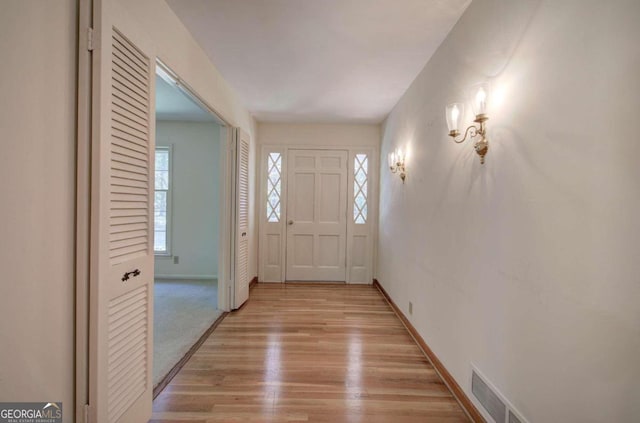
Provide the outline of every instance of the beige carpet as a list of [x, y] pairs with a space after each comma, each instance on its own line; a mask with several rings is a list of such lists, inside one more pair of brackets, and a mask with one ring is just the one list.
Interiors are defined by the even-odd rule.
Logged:
[[154, 285], [154, 328], [153, 385], [156, 386], [162, 379], [185, 354], [222, 313], [217, 308], [217, 280], [198, 281], [176, 280], [157, 280]]

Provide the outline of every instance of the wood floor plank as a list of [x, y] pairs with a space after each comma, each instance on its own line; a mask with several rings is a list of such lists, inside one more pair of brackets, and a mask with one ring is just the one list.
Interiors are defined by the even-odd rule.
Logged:
[[468, 422], [466, 415], [379, 292], [371, 286], [305, 284], [285, 285], [256, 284], [251, 291], [249, 302], [239, 311], [230, 313], [155, 400], [151, 423], [189, 422], [194, 423], [243, 422], [364, 422], [369, 423]]

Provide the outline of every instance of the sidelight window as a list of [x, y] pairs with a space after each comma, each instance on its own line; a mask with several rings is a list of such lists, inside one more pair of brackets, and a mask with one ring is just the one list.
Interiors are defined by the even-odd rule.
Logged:
[[267, 202], [266, 213], [267, 221], [271, 223], [276, 223], [280, 222], [281, 215], [281, 211], [282, 163], [282, 153], [273, 152], [268, 154], [267, 159]]
[[367, 221], [368, 212], [367, 208], [368, 190], [368, 158], [367, 154], [356, 154], [354, 158], [354, 199], [353, 216], [355, 224], [365, 224]]

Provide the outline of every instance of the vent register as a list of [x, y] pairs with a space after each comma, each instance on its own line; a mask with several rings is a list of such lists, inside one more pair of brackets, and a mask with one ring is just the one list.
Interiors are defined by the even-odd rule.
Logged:
[[479, 402], [496, 423], [527, 423], [514, 408], [510, 405], [508, 401], [504, 400], [504, 396], [492, 388], [474, 368], [472, 374], [471, 386], [473, 394]]

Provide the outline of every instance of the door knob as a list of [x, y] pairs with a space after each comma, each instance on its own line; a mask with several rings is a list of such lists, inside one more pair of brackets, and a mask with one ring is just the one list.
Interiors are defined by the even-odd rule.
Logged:
[[288, 225], [293, 225], [294, 223], [294, 221], [293, 220], [289, 220], [288, 223]]

